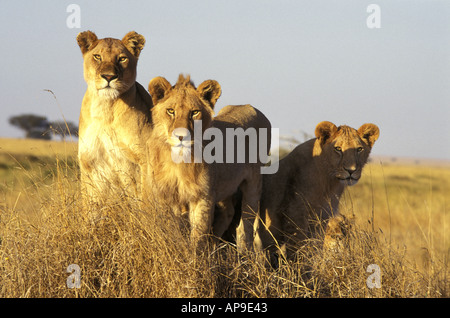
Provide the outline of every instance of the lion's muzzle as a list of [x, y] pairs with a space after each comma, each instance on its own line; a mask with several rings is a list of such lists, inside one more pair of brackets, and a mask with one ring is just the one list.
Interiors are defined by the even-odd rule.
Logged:
[[343, 169], [337, 172], [335, 176], [342, 182], [349, 186], [354, 185], [358, 182], [361, 176], [361, 169], [359, 169], [355, 166], [350, 166], [352, 167], [343, 167]]
[[118, 75], [116, 74], [102, 74], [101, 77], [105, 79], [108, 83], [108, 84], [112, 81], [118, 78]]
[[192, 146], [193, 142], [191, 138], [191, 134], [187, 128], [175, 128], [169, 138], [169, 144], [173, 147], [186, 147], [190, 148]]

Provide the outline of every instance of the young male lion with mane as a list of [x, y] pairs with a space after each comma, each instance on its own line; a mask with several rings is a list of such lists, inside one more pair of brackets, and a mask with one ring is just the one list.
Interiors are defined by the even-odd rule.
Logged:
[[[364, 124], [357, 130], [348, 126], [337, 126], [330, 122], [325, 121], [318, 124], [315, 130], [316, 137], [298, 146], [279, 162], [279, 169], [277, 173], [270, 175], [264, 175], [263, 186], [263, 192], [261, 198], [261, 217], [265, 226], [260, 227], [260, 234], [265, 248], [269, 248], [272, 255], [277, 247], [285, 243], [287, 248], [295, 251], [295, 246], [304, 239], [315, 235], [319, 227], [332, 218], [331, 228], [326, 231], [331, 235], [338, 235], [341, 231], [337, 227], [343, 226], [343, 217], [338, 215], [338, 207], [340, 198], [346, 186], [350, 186], [356, 184], [360, 178], [362, 170], [368, 159], [371, 150], [379, 135], [379, 128], [373, 124]], [[332, 237], [327, 237], [326, 244], [333, 244]]]
[[124, 194], [138, 197], [140, 190], [140, 167], [144, 162], [145, 156], [144, 145], [141, 141], [142, 135], [146, 141], [151, 131], [151, 113], [152, 101], [148, 93], [136, 80], [136, 69], [139, 56], [145, 44], [145, 37], [135, 32], [129, 32], [122, 40], [110, 38], [99, 39], [92, 31], [86, 31], [78, 34], [77, 41], [83, 55], [84, 63], [84, 77], [88, 86], [82, 102], [79, 123], [79, 137], [78, 156], [81, 175], [82, 192], [86, 199], [92, 202], [102, 203], [106, 198]]
[[[260, 170], [262, 163], [259, 159], [251, 164], [247, 159], [244, 163], [234, 162], [226, 162], [227, 152], [237, 150], [227, 148], [226, 129], [241, 128], [245, 130], [253, 127], [258, 133], [260, 128], [266, 129], [267, 134], [265, 144], [266, 156], [270, 146], [270, 121], [259, 111], [250, 105], [236, 106], [225, 106], [215, 118], [213, 107], [221, 94], [221, 88], [218, 82], [211, 80], [204, 81], [196, 88], [189, 77], [180, 76], [174, 87], [165, 79], [161, 77], [153, 78], [149, 84], [149, 89], [154, 105], [152, 116], [154, 123], [153, 134], [148, 143], [149, 153], [147, 180], [144, 184], [144, 197], [180, 215], [188, 210], [191, 229], [191, 237], [195, 243], [213, 228], [215, 235], [220, 237], [230, 224], [234, 215], [233, 196], [238, 190], [242, 190], [242, 215], [238, 231], [237, 243], [240, 248], [252, 248], [254, 218], [258, 212], [262, 181]], [[224, 140], [218, 144], [216, 151], [223, 151], [220, 160], [208, 163], [203, 159], [198, 160], [195, 152], [203, 151], [208, 142], [203, 140], [203, 135], [208, 128], [219, 129]], [[201, 131], [195, 131], [195, 124], [201, 124]], [[249, 142], [246, 142], [245, 150], [248, 155]], [[218, 213], [214, 214], [216, 204]]]

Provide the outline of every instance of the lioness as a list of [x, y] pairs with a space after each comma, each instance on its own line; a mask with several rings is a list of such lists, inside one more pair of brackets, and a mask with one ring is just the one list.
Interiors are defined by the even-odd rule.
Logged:
[[[371, 150], [379, 135], [379, 128], [373, 124], [364, 124], [357, 130], [347, 126], [336, 127], [332, 122], [324, 121], [317, 125], [315, 131], [316, 138], [310, 140], [298, 146], [284, 158], [280, 161], [278, 173], [263, 176], [263, 192], [261, 198], [261, 216], [265, 227], [260, 227], [260, 234], [264, 247], [271, 247], [273, 253], [275, 244], [281, 245], [286, 242], [287, 248], [291, 247], [303, 239], [314, 235], [317, 229], [317, 221], [325, 222], [330, 218], [338, 215], [338, 207], [340, 198], [346, 186], [350, 186], [356, 184], [360, 178], [362, 170], [367, 161]], [[342, 217], [340, 221], [330, 223], [336, 226], [341, 225]]]
[[[238, 232], [237, 244], [241, 248], [252, 248], [254, 218], [258, 210], [262, 181], [260, 173], [261, 161], [237, 163], [227, 163], [229, 151], [236, 151], [236, 144], [231, 150], [227, 148], [226, 129], [232, 129], [265, 128], [268, 136], [264, 143], [266, 156], [270, 146], [270, 122], [262, 113], [250, 105], [236, 106], [227, 106], [220, 111], [217, 117], [213, 118], [213, 108], [221, 93], [221, 88], [218, 82], [211, 80], [204, 81], [196, 88], [189, 78], [180, 75], [176, 85], [172, 86], [166, 79], [159, 77], [152, 79], [149, 84], [149, 91], [153, 100], [152, 118], [154, 123], [153, 135], [149, 141], [149, 164], [153, 172], [144, 186], [144, 195], [166, 205], [179, 216], [186, 208], [189, 212], [189, 220], [191, 227], [191, 237], [195, 243], [203, 235], [209, 233], [214, 222], [214, 235], [221, 236], [231, 222], [234, 212], [232, 197], [240, 188], [242, 192], [242, 216]], [[209, 143], [202, 138], [208, 127], [221, 131], [223, 140], [216, 144], [215, 154], [219, 160], [207, 163], [204, 158], [198, 159], [197, 153], [201, 153]], [[217, 214], [214, 221], [214, 210], [216, 202], [222, 213]], [[245, 149], [247, 155], [249, 150], [249, 142], [246, 142]], [[200, 130], [195, 131], [199, 123]]]
[[136, 68], [139, 55], [145, 44], [145, 38], [134, 31], [130, 32], [121, 40], [110, 38], [99, 39], [92, 31], [86, 31], [78, 34], [77, 41], [84, 58], [84, 77], [88, 86], [82, 102], [79, 123], [79, 136], [78, 157], [81, 175], [82, 192], [90, 200], [98, 203], [112, 194], [124, 193], [138, 195], [140, 184], [140, 165], [145, 157], [144, 148], [140, 136], [148, 136], [143, 139], [147, 140], [151, 130], [151, 114], [152, 100], [148, 93], [136, 80]]

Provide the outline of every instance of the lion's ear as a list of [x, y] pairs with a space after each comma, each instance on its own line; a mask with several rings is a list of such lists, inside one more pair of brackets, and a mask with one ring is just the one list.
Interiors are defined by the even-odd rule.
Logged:
[[201, 83], [197, 89], [197, 90], [202, 97], [204, 99], [207, 101], [211, 104], [211, 108], [214, 108], [214, 106], [218, 99], [221, 95], [221, 87], [219, 83], [217, 81], [213, 80], [207, 80], [202, 83]]
[[332, 123], [328, 121], [321, 121], [316, 127], [315, 131], [315, 135], [320, 142], [321, 145], [324, 145], [327, 141], [338, 129], [335, 124]]
[[93, 46], [93, 45], [97, 43], [98, 39], [96, 35], [96, 34], [91, 31], [85, 31], [78, 34], [76, 39], [79, 46], [83, 55], [90, 50]]
[[375, 142], [378, 138], [380, 133], [378, 126], [377, 126], [373, 124], [364, 124], [358, 129], [358, 133], [363, 140], [370, 146], [368, 147], [373, 147], [373, 146]]
[[144, 47], [145, 43], [145, 37], [133, 31], [130, 31], [130, 32], [126, 34], [122, 40], [122, 42], [129, 51], [137, 58], [139, 57], [140, 53]]
[[154, 78], [149, 82], [148, 89], [151, 96], [152, 97], [153, 105], [155, 105], [165, 97], [168, 92], [172, 87], [171, 85], [165, 78], [161, 77], [158, 77]]

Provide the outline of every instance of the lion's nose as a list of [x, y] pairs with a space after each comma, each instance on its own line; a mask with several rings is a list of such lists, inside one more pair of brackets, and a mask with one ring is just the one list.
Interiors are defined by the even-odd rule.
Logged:
[[350, 175], [356, 171], [357, 170], [356, 166], [352, 165], [353, 166], [344, 167], [344, 168]]
[[173, 132], [173, 136], [177, 138], [181, 141], [185, 140], [183, 139], [189, 136], [189, 131], [185, 128], [175, 128]]
[[118, 78], [118, 76], [114, 74], [110, 75], [112, 74], [102, 74], [101, 77], [105, 79], [108, 83], [117, 78]]

